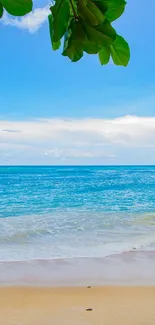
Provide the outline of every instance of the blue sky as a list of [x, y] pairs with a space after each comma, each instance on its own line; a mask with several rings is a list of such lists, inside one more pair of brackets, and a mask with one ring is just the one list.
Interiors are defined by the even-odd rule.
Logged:
[[[131, 147], [125, 158], [123, 144], [109, 142], [100, 149], [102, 155], [95, 155], [91, 145], [92, 141], [92, 123], [96, 124], [96, 119], [101, 120], [103, 129], [107, 119], [112, 124], [119, 118], [126, 123], [128, 115], [136, 116], [138, 125], [152, 133], [154, 140], [155, 132], [155, 73], [155, 39], [154, 35], [155, 25], [154, 17], [155, 3], [151, 0], [148, 7], [147, 3], [139, 0], [129, 0], [124, 14], [115, 24], [118, 33], [125, 37], [130, 44], [131, 52], [131, 59], [128, 68], [116, 67], [112, 64], [102, 68], [96, 56], [86, 56], [78, 63], [72, 63], [59, 52], [52, 52], [50, 42], [47, 22], [42, 23], [36, 32], [30, 32], [23, 23], [16, 26], [5, 20], [0, 25], [1, 53], [0, 51], [1, 65], [0, 106], [0, 143], [1, 147], [0, 154], [0, 164], [9, 164], [24, 163], [31, 164], [39, 162], [44, 164], [97, 163], [122, 164], [131, 163], [155, 163], [155, 158], [153, 142], [147, 134], [139, 143], [140, 134], [135, 135], [134, 141], [139, 149], [139, 154], [130, 142], [132, 135], [132, 123], [129, 127], [130, 131], [128, 135], [129, 140], [127, 144]], [[62, 129], [56, 130], [55, 141], [48, 136], [48, 142], [46, 135], [41, 137], [45, 151], [38, 150], [37, 154], [32, 158], [34, 149], [31, 145], [34, 139], [29, 139], [26, 132], [25, 139], [21, 141], [19, 133], [23, 133], [23, 120], [26, 124], [27, 129], [33, 120], [37, 125], [43, 123], [44, 118], [52, 124], [59, 121]], [[74, 125], [80, 121], [91, 120], [90, 140], [88, 145], [82, 143], [77, 145], [79, 134], [84, 131], [78, 131], [73, 144], [66, 144], [64, 140], [64, 126], [60, 123], [67, 119]], [[14, 132], [15, 124], [18, 129], [16, 140], [12, 135], [13, 131], [6, 136], [7, 132], [2, 129], [8, 130], [8, 124]], [[37, 7], [44, 8], [48, 2], [37, 0]], [[72, 156], [71, 152], [78, 146], [78, 153]], [[150, 122], [151, 117], [151, 131], [147, 129]], [[104, 143], [103, 134], [99, 142]], [[25, 155], [21, 160], [21, 154], [24, 150]], [[117, 129], [120, 134], [121, 128], [120, 124]], [[47, 155], [49, 151], [58, 153]], [[145, 141], [145, 149], [141, 147]], [[24, 145], [28, 146], [25, 152]], [[65, 154], [67, 149], [70, 154]], [[34, 148], [37, 145], [34, 140]], [[63, 135], [61, 140], [59, 134]]]

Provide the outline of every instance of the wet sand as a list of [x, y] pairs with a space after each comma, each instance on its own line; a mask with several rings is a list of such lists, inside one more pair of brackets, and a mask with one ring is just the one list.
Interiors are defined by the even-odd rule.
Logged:
[[[82, 287], [50, 288], [16, 287], [0, 287], [0, 324], [5, 325], [88, 325], [155, 325], [155, 287], [148, 287], [144, 286], [138, 287], [122, 287], [124, 286], [110, 287], [94, 287], [90, 288]], [[91, 308], [91, 311], [86, 311], [87, 308]]]
[[60, 287], [79, 286], [83, 287], [89, 285], [89, 283], [94, 286], [101, 286], [108, 285], [112, 286], [127, 285], [136, 286], [138, 285], [155, 286], [155, 251], [133, 251], [131, 252], [125, 252], [121, 254], [116, 254], [101, 258], [72, 258], [54, 259], [44, 260], [44, 259], [20, 261], [0, 261], [0, 286], [5, 286], [9, 285], [16, 286], [34, 286], [51, 287], [55, 286]]

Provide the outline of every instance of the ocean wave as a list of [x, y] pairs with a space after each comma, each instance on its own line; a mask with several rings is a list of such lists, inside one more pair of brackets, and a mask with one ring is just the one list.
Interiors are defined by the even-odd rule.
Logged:
[[[51, 216], [30, 216], [18, 218], [11, 218], [0, 220], [0, 260], [21, 259], [31, 259], [43, 258], [47, 259], [52, 258], [61, 258], [96, 257], [100, 258], [114, 254], [119, 254], [131, 251], [140, 251], [155, 250], [155, 232], [152, 223], [155, 218], [155, 214], [130, 217], [130, 223], [126, 225], [126, 218], [119, 214], [106, 215], [107, 220], [104, 220], [104, 225], [100, 223], [103, 216], [98, 216], [98, 220], [94, 221], [94, 216], [88, 214], [83, 220], [78, 220], [77, 216], [70, 220], [71, 215], [69, 214], [65, 221], [65, 217], [62, 213], [58, 222], [58, 214], [51, 221]], [[108, 221], [113, 219], [114, 226], [113, 228], [110, 222]], [[140, 218], [142, 222], [140, 228]]]
[[39, 237], [49, 235], [51, 235], [51, 232], [49, 230], [45, 229], [36, 229], [34, 230], [29, 229], [25, 230], [17, 231], [13, 233], [6, 237], [7, 236], [4, 236], [0, 235], [0, 244], [11, 244], [9, 243], [17, 244], [17, 243], [19, 244], [24, 242], [31, 241], [36, 238]]

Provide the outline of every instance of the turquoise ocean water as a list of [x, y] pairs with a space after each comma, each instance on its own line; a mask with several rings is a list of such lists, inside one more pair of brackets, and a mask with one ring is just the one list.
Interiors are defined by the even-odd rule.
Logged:
[[77, 258], [88, 257], [92, 258], [97, 257], [101, 258], [134, 250], [141, 251], [155, 251], [155, 166], [109, 167], [91, 166], [79, 167], [39, 167], [0, 167], [0, 261], [25, 261], [41, 259], [50, 259]]

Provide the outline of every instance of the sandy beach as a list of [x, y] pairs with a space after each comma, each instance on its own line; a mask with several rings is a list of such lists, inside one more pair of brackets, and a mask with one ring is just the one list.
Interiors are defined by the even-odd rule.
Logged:
[[[155, 287], [94, 287], [88, 288], [84, 287], [76, 288], [47, 288], [13, 287], [0, 287], [0, 324], [7, 325], [59, 325], [128, 325], [138, 325], [142, 324], [153, 325], [155, 324]], [[91, 311], [86, 311], [87, 308], [91, 308]]]

